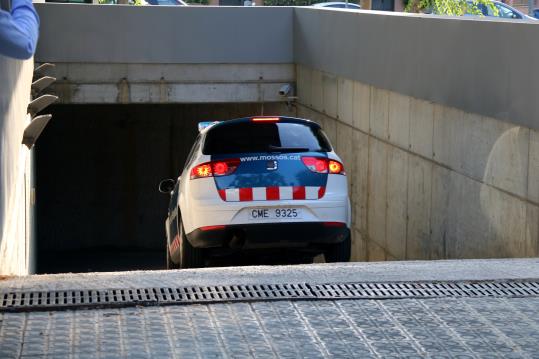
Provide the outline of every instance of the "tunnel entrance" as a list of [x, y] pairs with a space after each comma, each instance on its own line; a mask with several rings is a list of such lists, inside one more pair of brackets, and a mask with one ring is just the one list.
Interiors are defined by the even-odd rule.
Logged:
[[[198, 132], [197, 125], [199, 121], [222, 120], [260, 114], [262, 105], [254, 103], [243, 104], [120, 105], [57, 105], [50, 108], [54, 118], [43, 133], [36, 147], [36, 215], [37, 273], [48, 273], [128, 270], [139, 269], [163, 269], [165, 262], [165, 236], [164, 223], [169, 198], [156, 190], [161, 179], [177, 178]], [[286, 106], [265, 104], [265, 114], [281, 114]]]

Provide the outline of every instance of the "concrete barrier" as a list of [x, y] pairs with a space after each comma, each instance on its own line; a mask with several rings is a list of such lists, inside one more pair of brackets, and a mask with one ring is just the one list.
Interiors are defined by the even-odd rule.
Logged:
[[41, 19], [41, 34], [35, 58], [39, 62], [45, 61], [59, 63], [65, 62], [97, 63], [182, 64], [242, 64], [293, 63], [293, 7], [255, 7], [251, 8], [223, 7], [125, 6], [55, 4], [45, 3], [35, 5]]
[[367, 11], [331, 11], [308, 8], [295, 8], [294, 27], [294, 59], [296, 63], [347, 79], [469, 112], [483, 115], [539, 130], [539, 109], [537, 105], [539, 89], [539, 74], [535, 69], [539, 59], [539, 49], [534, 43], [539, 35], [539, 23], [462, 17], [454, 17]]
[[343, 159], [350, 181], [353, 210], [353, 260], [368, 260], [519, 257], [539, 256], [539, 201], [537, 189], [539, 185], [539, 131], [397, 93], [300, 65], [297, 67], [299, 96], [298, 115], [319, 121], [323, 125]]
[[32, 60], [22, 61], [0, 56], [0, 200], [0, 274], [11, 274], [20, 275], [27, 274], [32, 268], [30, 234], [31, 230], [30, 213], [31, 208], [30, 203], [31, 158], [28, 149], [21, 143], [25, 126], [30, 122], [26, 112], [30, 97], [30, 87], [33, 69], [33, 64]]

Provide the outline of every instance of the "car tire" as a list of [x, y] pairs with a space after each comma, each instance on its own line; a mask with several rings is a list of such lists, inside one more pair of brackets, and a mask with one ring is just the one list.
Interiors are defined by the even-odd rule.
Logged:
[[204, 254], [202, 249], [193, 247], [186, 237], [183, 227], [183, 225], [180, 221], [179, 225], [180, 235], [181, 240], [180, 251], [180, 258], [181, 256], [180, 264], [180, 268], [184, 269], [191, 268], [198, 268], [203, 267], [205, 263]]
[[336, 244], [331, 245], [326, 248], [324, 252], [325, 263], [345, 262], [349, 262], [351, 255], [351, 240], [350, 235], [346, 235], [348, 236], [342, 241]]

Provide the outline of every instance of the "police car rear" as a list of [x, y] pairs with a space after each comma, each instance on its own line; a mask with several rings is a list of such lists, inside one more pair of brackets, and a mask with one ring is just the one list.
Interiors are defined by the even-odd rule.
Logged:
[[309, 120], [285, 117], [257, 117], [232, 120], [213, 124], [201, 132], [193, 148], [180, 180], [178, 191], [179, 214], [176, 221], [178, 235], [170, 237], [168, 248], [170, 260], [182, 267], [202, 266], [208, 255], [229, 253], [235, 251], [266, 251], [285, 248], [300, 251], [314, 256], [323, 253], [327, 262], [348, 261], [350, 257], [350, 210], [345, 169], [319, 125]]

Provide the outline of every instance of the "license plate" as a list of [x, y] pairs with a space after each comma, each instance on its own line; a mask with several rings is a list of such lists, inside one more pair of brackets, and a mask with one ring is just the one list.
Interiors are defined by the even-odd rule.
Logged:
[[248, 211], [250, 220], [273, 219], [297, 219], [302, 218], [302, 213], [301, 209], [297, 208], [292, 208], [286, 207], [288, 208], [253, 208]]

